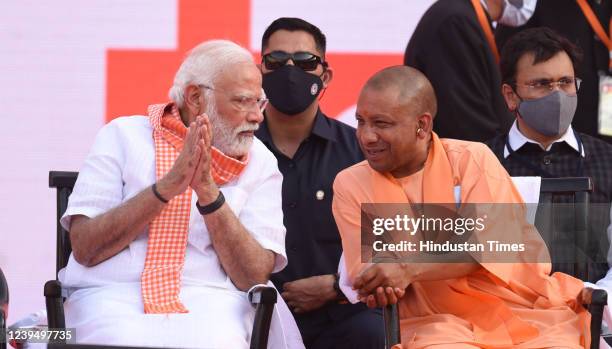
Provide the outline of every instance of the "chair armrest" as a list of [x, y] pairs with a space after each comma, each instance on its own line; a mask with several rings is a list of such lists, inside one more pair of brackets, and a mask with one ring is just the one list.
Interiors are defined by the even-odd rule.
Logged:
[[253, 305], [260, 304], [264, 304], [268, 305], [270, 304], [274, 305], [277, 301], [277, 293], [276, 288], [263, 285], [257, 285], [253, 287], [248, 291], [249, 300]]
[[398, 309], [397, 304], [391, 304], [393, 305], [388, 305], [383, 308], [383, 316], [385, 336], [385, 349], [391, 349], [395, 345], [401, 343], [400, 327], [399, 318], [399, 313]]
[[592, 293], [590, 306], [591, 305], [600, 305], [602, 306], [607, 305], [607, 293], [605, 290], [599, 289], [592, 289]]
[[47, 281], [44, 287], [44, 293], [47, 313], [48, 321], [48, 328], [59, 329], [65, 328], [65, 319], [64, 315], [62, 291], [61, 283], [56, 280]]
[[590, 326], [591, 336], [591, 349], [595, 349], [599, 348], [599, 340], [597, 340], [601, 335], [601, 329], [603, 316], [604, 306], [607, 305], [607, 293], [605, 290], [589, 288], [587, 287], [582, 290], [578, 298], [581, 304], [586, 305], [591, 315], [591, 322]]
[[251, 349], [266, 349], [267, 345], [269, 332], [272, 316], [277, 299], [277, 292], [275, 288], [262, 285], [254, 285], [248, 292], [248, 298], [252, 305], [256, 307], [255, 319], [254, 320], [250, 346]]

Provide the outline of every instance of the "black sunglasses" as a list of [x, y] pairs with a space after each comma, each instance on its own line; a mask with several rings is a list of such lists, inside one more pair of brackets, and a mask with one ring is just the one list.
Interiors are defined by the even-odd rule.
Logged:
[[289, 59], [291, 59], [294, 65], [305, 71], [314, 71], [320, 63], [325, 68], [327, 68], [327, 62], [325, 62], [318, 56], [308, 52], [297, 52], [292, 54], [282, 51], [274, 51], [267, 54], [262, 57], [262, 62], [268, 70], [274, 70], [286, 65]]

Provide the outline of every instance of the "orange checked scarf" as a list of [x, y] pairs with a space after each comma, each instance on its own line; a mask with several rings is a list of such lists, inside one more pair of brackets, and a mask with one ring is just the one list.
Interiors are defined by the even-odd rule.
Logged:
[[[185, 192], [173, 198], [156, 218], [150, 223], [148, 245], [144, 268], [141, 280], [141, 286], [145, 313], [184, 313], [189, 312], [179, 299], [181, 276], [185, 256], [191, 208], [192, 188], [188, 187]], [[149, 105], [148, 112], [153, 129], [156, 163], [156, 179], [160, 179], [170, 170], [183, 147], [183, 140], [187, 131], [180, 117], [177, 106], [172, 103]], [[211, 147], [211, 172], [216, 185], [222, 185], [238, 177], [247, 164], [248, 157], [243, 162], [227, 156], [214, 147]]]

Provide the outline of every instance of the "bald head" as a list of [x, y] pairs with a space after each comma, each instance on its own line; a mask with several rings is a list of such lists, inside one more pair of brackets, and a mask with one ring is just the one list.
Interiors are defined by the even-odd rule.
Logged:
[[437, 109], [435, 96], [432, 86], [425, 76], [416, 69], [404, 66], [395, 66], [379, 71], [367, 81], [360, 94], [356, 108], [357, 130], [356, 134], [361, 148], [371, 168], [381, 173], [389, 173], [397, 178], [405, 177], [414, 173], [422, 168], [427, 158], [429, 146], [432, 137], [433, 119]]
[[418, 70], [407, 66], [392, 66], [379, 71], [368, 80], [362, 89], [361, 94], [371, 91], [382, 92], [395, 92], [397, 96], [396, 101], [396, 107], [407, 107], [413, 115], [418, 115], [428, 113], [434, 118], [437, 111], [437, 103], [435, 93], [431, 84], [424, 74]]

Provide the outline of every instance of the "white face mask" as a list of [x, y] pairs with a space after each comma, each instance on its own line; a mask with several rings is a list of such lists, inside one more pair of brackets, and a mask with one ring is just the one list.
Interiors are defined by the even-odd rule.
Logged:
[[530, 19], [534, 12], [538, 0], [504, 0], [504, 7], [503, 12], [501, 17], [498, 21], [498, 23], [505, 25], [514, 27], [524, 25]]

